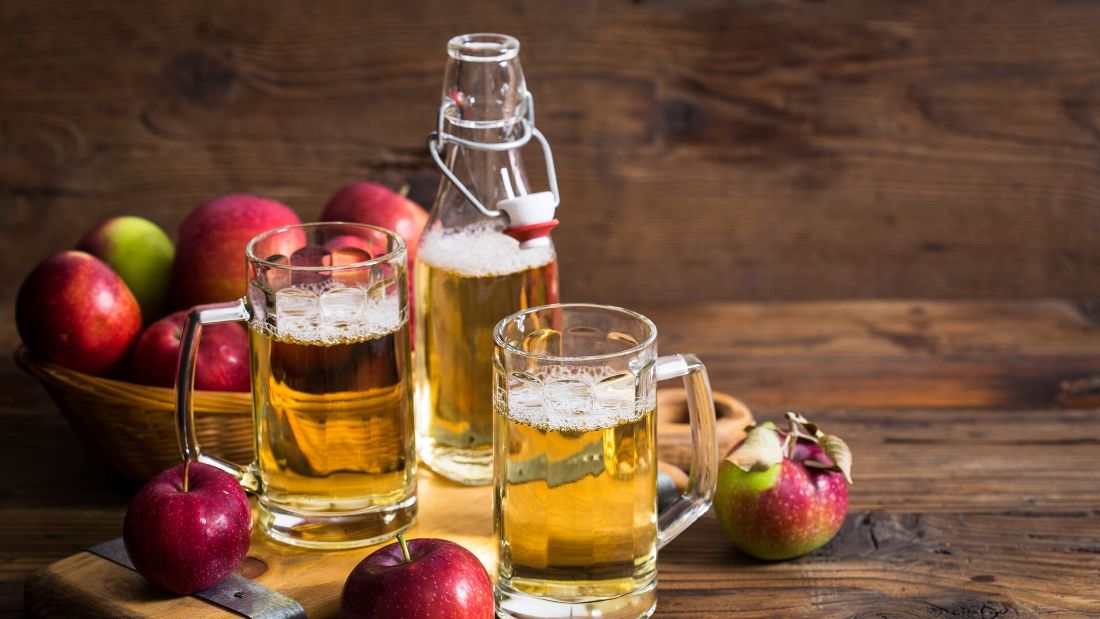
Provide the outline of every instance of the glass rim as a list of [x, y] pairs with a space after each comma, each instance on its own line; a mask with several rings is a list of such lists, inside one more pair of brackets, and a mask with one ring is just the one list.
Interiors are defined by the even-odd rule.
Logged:
[[[556, 303], [527, 308], [514, 313], [500, 320], [493, 330], [495, 344], [509, 353], [530, 359], [560, 362], [577, 362], [606, 360], [638, 354], [654, 344], [657, 337], [657, 328], [653, 321], [641, 313], [618, 306], [593, 303]], [[504, 331], [508, 324], [534, 313], [549, 310], [566, 310], [584, 308], [602, 310], [633, 319], [646, 326], [647, 334], [643, 341], [623, 351], [593, 355], [550, 355], [528, 352], [515, 347], [504, 339]]]
[[[496, 62], [514, 59], [518, 56], [520, 49], [520, 43], [516, 37], [504, 34], [482, 32], [458, 35], [451, 38], [447, 45], [448, 54], [455, 59], [467, 62]], [[475, 51], [497, 53], [490, 55], [476, 55]]]
[[[373, 266], [391, 261], [400, 254], [406, 252], [407, 248], [403, 238], [394, 231], [378, 226], [353, 222], [333, 221], [335, 222], [313, 222], [283, 226], [265, 231], [252, 238], [247, 244], [245, 249], [246, 259], [256, 264], [287, 271], [306, 272], [322, 272], [345, 271]], [[277, 263], [257, 256], [254, 252], [255, 246], [260, 242], [272, 236], [295, 229], [306, 230], [331, 226], [349, 227], [380, 232], [396, 242], [394, 249], [380, 256], [363, 261], [341, 265], [329, 266], [300, 266]]]

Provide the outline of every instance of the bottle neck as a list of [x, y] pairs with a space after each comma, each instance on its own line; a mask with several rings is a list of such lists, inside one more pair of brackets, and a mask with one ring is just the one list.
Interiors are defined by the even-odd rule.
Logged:
[[[441, 130], [447, 134], [479, 144], [492, 145], [515, 141], [523, 131], [519, 119], [525, 113], [526, 85], [519, 57], [519, 41], [507, 35], [482, 33], [456, 36], [448, 44], [448, 60], [444, 78], [441, 101], [444, 113]], [[489, 210], [495, 210], [497, 202], [530, 192], [519, 149], [487, 150], [447, 142], [443, 154], [444, 163], [466, 187]], [[488, 222], [495, 227], [504, 228], [504, 218], [485, 215], [466, 199], [460, 190], [445, 177], [441, 181], [433, 208], [431, 227], [436, 219], [447, 228]]]
[[[445, 148], [444, 160], [447, 166], [476, 197], [489, 209], [495, 209], [497, 202], [520, 195], [526, 195], [530, 189], [521, 153], [517, 149], [501, 150], [487, 150], [470, 148], [450, 143]], [[500, 217], [488, 217], [472, 205], [448, 179], [442, 178], [433, 208], [432, 218], [437, 219], [446, 227], [460, 227], [488, 221], [494, 227], [503, 228], [506, 222]], [[480, 143], [502, 143], [514, 140], [518, 131], [518, 124], [487, 129], [464, 127], [449, 122], [445, 124], [447, 132], [458, 137]]]

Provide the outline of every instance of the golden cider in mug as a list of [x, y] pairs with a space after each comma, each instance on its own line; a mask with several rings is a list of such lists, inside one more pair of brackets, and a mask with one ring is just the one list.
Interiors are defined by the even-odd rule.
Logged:
[[[494, 447], [494, 531], [498, 549], [497, 616], [515, 619], [551, 619], [586, 616], [608, 619], [635, 619], [653, 615], [657, 602], [657, 551], [708, 510], [718, 474], [713, 401], [705, 368], [693, 354], [657, 356], [655, 324], [644, 316], [619, 307], [573, 303], [532, 307], [503, 318], [494, 329], [493, 381], [492, 398], [495, 410]], [[690, 481], [687, 491], [658, 514], [657, 505], [656, 385], [659, 380], [684, 379], [693, 433]]]
[[[236, 476], [244, 487], [257, 494], [257, 525], [272, 539], [297, 546], [324, 549], [361, 547], [387, 540], [414, 525], [417, 512], [416, 459], [406, 251], [404, 241], [392, 231], [368, 225], [328, 222], [281, 227], [259, 235], [246, 245], [246, 296], [236, 301], [200, 306], [189, 311], [183, 327], [177, 397], [180, 448], [185, 457], [211, 464]], [[255, 459], [249, 464], [233, 463], [201, 451], [195, 426], [190, 388], [202, 325], [246, 321], [249, 333]]]
[[[370, 308], [381, 317], [375, 321], [351, 323], [335, 320], [298, 326], [285, 319], [276, 333], [265, 325], [250, 323], [255, 424], [258, 432], [257, 461], [263, 491], [261, 507], [277, 506], [278, 511], [326, 511], [355, 512], [402, 503], [415, 493], [416, 456], [411, 439], [413, 431], [408, 320], [398, 323], [395, 300]], [[368, 530], [376, 525], [367, 519], [360, 526], [365, 530], [343, 531], [333, 540], [331, 530], [305, 527], [291, 533], [297, 542], [335, 542], [347, 536], [357, 539], [385, 533]], [[261, 522], [278, 517], [269, 509], [261, 509]]]
[[[600, 405], [578, 401], [574, 410], [545, 415], [514, 402], [524, 396], [513, 391], [511, 409], [504, 405], [497, 413], [497, 430], [501, 438], [496, 454], [499, 499], [494, 525], [498, 535], [500, 583], [522, 593], [563, 601], [582, 602], [626, 595], [654, 581], [657, 551], [655, 408], [626, 413], [598, 409]], [[626, 377], [632, 387], [634, 378]]]

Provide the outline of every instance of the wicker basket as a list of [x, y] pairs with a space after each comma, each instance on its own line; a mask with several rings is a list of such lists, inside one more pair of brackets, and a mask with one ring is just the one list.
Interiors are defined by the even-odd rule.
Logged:
[[[16, 363], [42, 383], [79, 435], [114, 469], [128, 478], [142, 481], [180, 461], [175, 422], [175, 389], [152, 387], [92, 376], [38, 360], [22, 346], [14, 354]], [[253, 460], [253, 435], [250, 393], [195, 391], [194, 396], [196, 429], [203, 451], [243, 465]], [[658, 458], [685, 469], [689, 466], [692, 449], [691, 428], [687, 422], [686, 396], [682, 388], [658, 390], [660, 446]], [[752, 414], [744, 404], [727, 394], [716, 392], [714, 396], [718, 421], [716, 429], [722, 455], [744, 436], [744, 428], [753, 422]]]
[[[131, 479], [142, 481], [180, 461], [175, 420], [175, 390], [167, 388], [152, 387], [92, 376], [37, 359], [21, 346], [14, 353], [15, 360], [26, 371], [39, 380], [82, 439], [116, 471]], [[196, 391], [194, 395], [195, 422], [199, 442], [204, 451], [234, 462], [245, 464], [253, 460], [253, 436], [251, 414], [251, 398], [249, 393]]]

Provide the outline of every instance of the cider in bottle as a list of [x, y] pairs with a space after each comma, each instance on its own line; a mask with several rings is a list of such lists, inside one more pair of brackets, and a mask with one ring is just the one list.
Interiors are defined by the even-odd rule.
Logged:
[[[444, 174], [420, 243], [415, 268], [416, 346], [415, 350], [417, 443], [421, 459], [438, 474], [465, 484], [480, 485], [492, 482], [493, 442], [492, 366], [493, 328], [500, 319], [526, 307], [558, 302], [557, 256], [547, 232], [558, 222], [552, 218], [559, 197], [548, 143], [534, 125], [533, 97], [527, 90], [519, 58], [519, 42], [513, 37], [496, 34], [469, 34], [450, 39], [437, 131], [429, 139], [429, 151]], [[533, 137], [542, 145], [551, 191], [531, 192], [519, 150]]]

